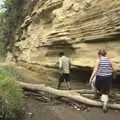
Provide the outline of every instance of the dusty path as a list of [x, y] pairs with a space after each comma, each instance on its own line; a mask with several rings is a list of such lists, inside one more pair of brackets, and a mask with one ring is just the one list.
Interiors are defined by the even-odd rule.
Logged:
[[[25, 120], [119, 120], [120, 118], [120, 111], [113, 110], [109, 110], [108, 113], [104, 114], [101, 110], [100, 108], [90, 108], [90, 110], [89, 112], [85, 111], [78, 111], [75, 109], [68, 105], [63, 103], [61, 104], [46, 103], [42, 103], [38, 101], [31, 99], [27, 99], [26, 101], [27, 107], [27, 111]], [[39, 74], [38, 73], [31, 71], [29, 71], [23, 68], [20, 68], [19, 70], [24, 77], [26, 82], [36, 83], [41, 84], [39, 83], [43, 83], [47, 85], [51, 86], [55, 88], [57, 84], [57, 81], [53, 78], [52, 80], [51, 78], [45, 81], [44, 80], [46, 78], [42, 79], [41, 80], [42, 76]], [[86, 85], [82, 84], [81, 83], [76, 81], [72, 81], [72, 85], [74, 89], [79, 89], [87, 87]], [[31, 119], [27, 113], [30, 113], [28, 112], [33, 113]], [[64, 86], [63, 87], [64, 89]]]
[[[31, 98], [27, 99], [26, 100], [26, 106], [27, 106], [26, 110], [25, 119], [23, 120], [120, 120], [120, 111], [113, 110], [109, 110], [108, 113], [104, 114], [101, 110], [100, 108], [90, 108], [89, 113], [88, 111], [84, 111], [82, 110], [78, 111], [70, 106], [64, 103], [57, 104], [49, 103], [43, 103], [39, 101], [35, 100]], [[43, 74], [40, 74], [33, 71], [30, 71], [22, 67], [17, 67], [17, 70], [20, 74], [22, 79], [21, 80], [25, 82], [36, 83], [41, 84], [45, 84], [51, 86], [55, 88], [57, 84], [57, 83], [56, 79], [50, 77], [48, 78], [47, 74], [42, 71]], [[87, 87], [86, 85], [79, 83], [81, 82], [75, 81], [73, 79], [72, 83], [73, 89], [79, 89]], [[30, 117], [29, 113], [32, 113], [32, 117]], [[64, 90], [64, 85], [63, 88]]]
[[[66, 105], [68, 104], [63, 103], [61, 104], [43, 103], [40, 102], [29, 98], [29, 99], [26, 100], [27, 105], [27, 109], [26, 116], [25, 120], [119, 120], [120, 118], [120, 111], [113, 110], [109, 110], [109, 112], [108, 113], [104, 113], [100, 110], [102, 109], [96, 108], [90, 108], [90, 110], [88, 111], [78, 111], [70, 106]], [[32, 113], [33, 114], [31, 118], [28, 114], [28, 113]]]

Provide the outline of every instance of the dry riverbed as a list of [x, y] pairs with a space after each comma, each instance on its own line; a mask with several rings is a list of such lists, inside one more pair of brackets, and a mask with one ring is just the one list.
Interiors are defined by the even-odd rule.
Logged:
[[81, 109], [77, 109], [75, 105], [71, 105], [63, 102], [62, 103], [57, 101], [55, 102], [44, 103], [36, 100], [31, 97], [30, 97], [26, 99], [26, 107], [25, 120], [119, 120], [120, 118], [120, 111], [116, 110], [109, 110], [108, 113], [103, 113], [101, 109], [99, 108], [93, 108]]
[[[109, 110], [108, 113], [103, 113], [101, 109], [102, 108], [88, 107], [83, 108], [85, 107], [80, 108], [75, 104], [70, 104], [65, 102], [57, 101], [58, 100], [52, 101], [46, 102], [46, 103], [39, 100], [37, 100], [32, 96], [28, 96], [30, 97], [25, 98], [26, 105], [25, 106], [25, 118], [21, 120], [102, 120], [119, 120], [120, 118], [120, 111], [118, 110]], [[54, 87], [52, 88], [56, 88], [57, 84], [57, 80], [53, 78], [49, 77], [48, 79], [48, 75], [50, 75], [44, 71], [43, 71], [36, 73], [35, 71], [31, 71], [22, 67], [17, 67], [17, 72], [19, 72], [20, 76], [19, 75], [21, 81], [26, 82], [38, 84], [44, 84]], [[87, 85], [75, 80], [72, 80], [72, 87], [73, 89], [77, 89], [88, 88], [88, 86]], [[65, 86], [63, 85], [62, 89], [65, 89]]]

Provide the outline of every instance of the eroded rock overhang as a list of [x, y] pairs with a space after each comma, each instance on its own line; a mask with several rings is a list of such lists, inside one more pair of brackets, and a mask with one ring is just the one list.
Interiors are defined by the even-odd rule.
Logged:
[[60, 0], [32, 0], [31, 4], [35, 3], [31, 12], [29, 12], [21, 26], [18, 30], [16, 37], [16, 42], [14, 46], [14, 55], [17, 61], [24, 61], [30, 63], [35, 63], [43, 65], [48, 65], [52, 66], [56, 63], [58, 58], [58, 53], [63, 50], [72, 60], [72, 64], [77, 66], [88, 67], [93, 67], [96, 61], [97, 56], [97, 52], [99, 48], [104, 48], [107, 50], [108, 54], [112, 61], [113, 65], [116, 70], [120, 70], [120, 46], [119, 48], [120, 40], [120, 1], [116, 0]]

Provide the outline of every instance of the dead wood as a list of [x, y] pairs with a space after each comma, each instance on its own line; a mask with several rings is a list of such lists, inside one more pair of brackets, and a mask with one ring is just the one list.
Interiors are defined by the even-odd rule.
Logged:
[[[22, 88], [34, 91], [41, 91], [52, 94], [57, 96], [69, 98], [69, 99], [74, 100], [78, 102], [86, 104], [92, 106], [100, 107], [102, 106], [102, 102], [90, 99], [83, 96], [75, 91], [58, 90], [44, 85], [42, 83], [42, 85], [27, 83], [22, 82], [18, 82], [22, 87]], [[113, 104], [109, 103], [108, 106], [109, 108], [116, 109], [120, 109], [120, 104], [115, 104], [115, 103]]]

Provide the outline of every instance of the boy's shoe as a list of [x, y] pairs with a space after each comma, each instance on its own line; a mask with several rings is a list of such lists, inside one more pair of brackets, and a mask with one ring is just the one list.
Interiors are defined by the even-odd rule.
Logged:
[[69, 90], [72, 90], [70, 87]]
[[103, 112], [106, 113], [108, 112], [107, 106], [104, 106], [103, 104]]

